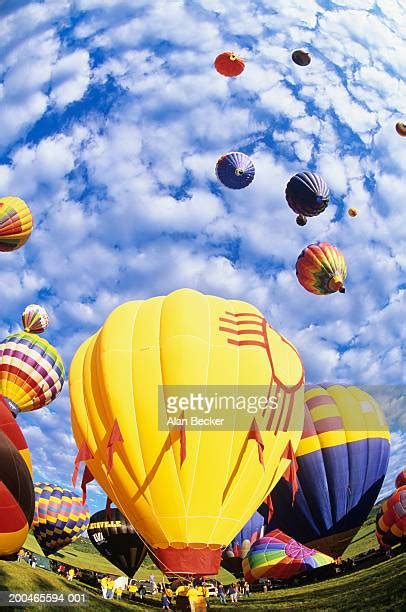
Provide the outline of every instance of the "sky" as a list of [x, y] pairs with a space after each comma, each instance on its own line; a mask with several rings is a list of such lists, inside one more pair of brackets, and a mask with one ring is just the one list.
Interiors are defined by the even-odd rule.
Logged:
[[[375, 386], [391, 428], [393, 449], [382, 495], [392, 491], [394, 476], [405, 463], [406, 439], [405, 344], [406, 232], [404, 220], [406, 141], [396, 134], [395, 123], [406, 119], [406, 90], [404, 57], [406, 8], [403, 0], [246, 0], [240, 3], [230, 0], [0, 0], [0, 195], [18, 195], [31, 206], [36, 226], [28, 243], [17, 252], [0, 254], [0, 337], [21, 329], [20, 316], [27, 303], [42, 303], [51, 315], [46, 337], [60, 351], [67, 369], [81, 342], [97, 330], [114, 307], [126, 301], [162, 295], [184, 286], [214, 295], [245, 300], [257, 306], [276, 329], [293, 342], [301, 354], [308, 382], [336, 381]], [[77, 450], [71, 433], [68, 383], [51, 406], [18, 418], [32, 453], [35, 478], [69, 486]], [[335, 244], [344, 254], [348, 266], [347, 293], [321, 297], [306, 292], [297, 282], [294, 263], [304, 246], [320, 240]], [[285, 200], [285, 185], [293, 174], [306, 170], [317, 172], [326, 180], [331, 190], [330, 206], [301, 229]], [[228, 190], [217, 181], [214, 170], [217, 159], [227, 151], [242, 151], [251, 157], [256, 169], [255, 181], [241, 191]], [[245, 71], [237, 79], [226, 79], [214, 70], [213, 61], [221, 51], [233, 51], [245, 59]], [[313, 62], [306, 68], [296, 66], [289, 57], [296, 47], [309, 50]], [[88, 488], [91, 511], [104, 507], [105, 496], [94, 484]], [[349, 206], [359, 209], [357, 218], [347, 216]]]

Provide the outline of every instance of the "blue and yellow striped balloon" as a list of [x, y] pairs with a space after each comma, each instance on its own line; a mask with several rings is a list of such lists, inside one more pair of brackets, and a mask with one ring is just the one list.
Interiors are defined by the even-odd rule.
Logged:
[[82, 503], [82, 497], [64, 488], [51, 484], [39, 482], [35, 484], [35, 510], [33, 524], [34, 534], [45, 555], [52, 554], [75, 541], [85, 532], [89, 524], [90, 514], [87, 505]]
[[390, 437], [386, 420], [377, 402], [366, 392], [354, 386], [336, 385], [307, 387], [305, 394], [305, 423], [301, 441], [296, 452], [298, 467], [297, 475], [299, 486], [293, 503], [292, 486], [282, 478], [271, 494], [274, 512], [269, 529], [279, 528], [297, 540], [333, 557], [340, 557], [366, 519], [376, 500], [385, 476], [389, 459]]

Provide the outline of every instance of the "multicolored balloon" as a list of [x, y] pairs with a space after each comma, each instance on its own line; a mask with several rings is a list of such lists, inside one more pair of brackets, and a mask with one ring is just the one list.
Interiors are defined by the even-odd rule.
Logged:
[[403, 469], [397, 476], [395, 480], [395, 486], [397, 489], [401, 487], [406, 485], [406, 469]]
[[35, 304], [29, 304], [24, 310], [22, 316], [22, 321], [23, 327], [25, 332], [30, 333], [40, 334], [47, 329], [49, 323], [49, 319], [48, 314], [45, 308], [39, 305]]
[[270, 529], [279, 528], [294, 538], [335, 558], [340, 557], [366, 519], [377, 498], [387, 471], [390, 447], [390, 435], [384, 415], [377, 402], [366, 392], [354, 386], [337, 385], [310, 386], [305, 393], [305, 420], [302, 439], [296, 452], [298, 467], [298, 489], [295, 495], [291, 485], [283, 477], [272, 492], [273, 515], [269, 525]]
[[[182, 289], [163, 297], [125, 303], [112, 312], [98, 333], [84, 342], [73, 358], [69, 378], [73, 432], [79, 450], [77, 460], [84, 460], [88, 469], [117, 507], [121, 509], [143, 538], [152, 548], [160, 566], [167, 573], [206, 575], [218, 573], [222, 547], [226, 546], [254, 512], [290, 464], [301, 435], [303, 414], [303, 367], [296, 349], [269, 325], [261, 313], [248, 303], [205, 295], [189, 289]], [[232, 421], [228, 427], [201, 430], [168, 412], [163, 395], [162, 383], [169, 394], [172, 384], [179, 390], [181, 385], [202, 389], [203, 395], [214, 385], [225, 385], [235, 391], [249, 384], [268, 392], [278, 390], [280, 410], [261, 410], [247, 417], [234, 410]]]
[[406, 124], [403, 122], [397, 122], [396, 125], [396, 130], [399, 135], [404, 137], [405, 135], [406, 137]]
[[228, 571], [239, 578], [243, 576], [242, 565], [242, 561], [248, 553], [253, 543], [263, 536], [268, 523], [269, 509], [266, 504], [262, 504], [258, 510], [254, 513], [241, 530], [232, 541], [224, 550], [222, 554], [222, 566]]
[[316, 295], [328, 295], [336, 292], [345, 293], [344, 283], [347, 273], [345, 258], [338, 248], [326, 242], [320, 242], [318, 243], [309, 245], [302, 251], [297, 260], [296, 265], [296, 273], [299, 283], [308, 291]]
[[322, 566], [334, 563], [334, 560], [329, 556], [301, 544], [286, 534], [279, 530], [273, 530], [255, 542], [242, 562], [244, 575], [245, 579], [250, 583], [254, 582], [262, 578], [288, 579], [295, 575], [312, 570]]
[[46, 556], [54, 553], [78, 539], [86, 530], [89, 524], [90, 514], [87, 505], [82, 503], [82, 496], [53, 484], [38, 482], [35, 486], [35, 511], [32, 526], [38, 543]]
[[23, 332], [18, 332], [7, 337], [0, 344], [0, 392], [9, 402], [10, 407], [15, 413], [35, 410], [52, 402], [61, 390], [63, 386], [65, 373], [62, 360], [56, 349], [43, 338], [39, 338], [37, 335]]
[[24, 435], [10, 409], [9, 403], [7, 401], [4, 397], [0, 395], [0, 429], [10, 440], [14, 445], [20, 454], [27, 466], [31, 475], [32, 475], [32, 465], [30, 453]]
[[[9, 437], [14, 437], [13, 431], [3, 424], [0, 429], [0, 559], [14, 560], [18, 551], [22, 546], [27, 536], [32, 522], [34, 511], [34, 490], [30, 472], [25, 462]], [[7, 429], [7, 435], [3, 430]]]
[[299, 49], [292, 52], [292, 59], [294, 63], [300, 66], [305, 66], [309, 65], [311, 61], [311, 57], [309, 53], [301, 49]]
[[391, 547], [406, 541], [406, 486], [402, 486], [395, 491], [383, 504], [376, 517], [376, 536], [380, 545], [386, 547]]
[[314, 173], [305, 171], [294, 175], [289, 181], [286, 187], [285, 194], [289, 207], [298, 214], [296, 221], [298, 225], [305, 225], [307, 222], [307, 217], [312, 217], [321, 214], [328, 206], [330, 193], [327, 184], [323, 178]]
[[248, 156], [239, 152], [231, 152], [221, 157], [218, 161], [216, 167], [216, 175], [222, 184], [231, 189], [241, 189], [246, 187], [253, 181], [255, 173], [255, 169], [253, 164]]
[[214, 65], [218, 73], [224, 76], [229, 77], [235, 77], [239, 75], [244, 71], [245, 65], [244, 60], [232, 52], [223, 52], [217, 56], [215, 60]]
[[33, 226], [33, 221], [31, 211], [25, 202], [21, 199], [15, 196], [0, 197], [0, 251], [7, 252], [16, 250], [25, 244], [32, 232]]
[[104, 509], [92, 515], [87, 530], [89, 538], [99, 553], [107, 559], [131, 579], [142, 563], [147, 553], [147, 548], [144, 543], [126, 517], [121, 513], [119, 509], [113, 508], [108, 512]]

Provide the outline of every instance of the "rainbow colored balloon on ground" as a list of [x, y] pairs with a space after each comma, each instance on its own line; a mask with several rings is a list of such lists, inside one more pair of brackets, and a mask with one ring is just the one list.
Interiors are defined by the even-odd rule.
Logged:
[[243, 570], [245, 579], [250, 583], [254, 582], [262, 578], [266, 578], [287, 579], [293, 576], [335, 562], [332, 558], [314, 549], [310, 549], [279, 530], [274, 530], [258, 540], [253, 544], [248, 554], [243, 561]]

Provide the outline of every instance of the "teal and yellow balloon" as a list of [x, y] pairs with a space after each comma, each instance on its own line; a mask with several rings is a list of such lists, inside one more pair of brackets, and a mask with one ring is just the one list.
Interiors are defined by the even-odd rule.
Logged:
[[34, 534], [45, 555], [49, 555], [54, 553], [78, 539], [86, 530], [89, 524], [90, 514], [87, 505], [82, 502], [82, 496], [64, 488], [49, 483], [37, 482], [35, 486], [35, 510], [33, 524]]

